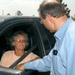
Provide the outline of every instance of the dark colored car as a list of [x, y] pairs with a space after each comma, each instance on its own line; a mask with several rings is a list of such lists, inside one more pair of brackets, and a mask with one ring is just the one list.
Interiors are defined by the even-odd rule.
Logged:
[[[21, 30], [27, 33], [29, 38], [29, 45], [27, 49], [26, 49], [27, 51], [31, 49], [31, 50], [27, 55], [32, 51], [36, 54], [42, 58], [44, 56], [48, 54], [53, 47], [55, 42], [55, 40], [53, 36], [54, 35], [50, 33], [43, 25], [43, 23], [41, 26], [40, 19], [36, 17], [18, 17], [20, 16], [16, 17], [0, 16], [0, 60], [4, 52], [10, 50], [11, 48], [9, 40], [10, 38], [13, 34], [15, 32], [19, 30]], [[12, 68], [14, 67], [22, 60], [17, 60], [17, 62], [13, 67], [5, 68], [4, 67], [0, 67], [0, 75], [9, 75], [7, 74], [12, 75], [36, 75], [34, 74], [39, 75], [47, 75], [50, 73], [48, 72], [45, 73], [31, 70], [20, 71], [22, 70], [20, 70]], [[10, 62], [9, 60], [8, 62]]]

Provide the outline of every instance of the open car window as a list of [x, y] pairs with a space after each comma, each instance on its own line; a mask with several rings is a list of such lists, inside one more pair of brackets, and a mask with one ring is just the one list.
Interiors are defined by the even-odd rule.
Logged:
[[[10, 18], [6, 19], [1, 23], [0, 24], [0, 43], [1, 41], [0, 50], [0, 60], [1, 58], [4, 53], [5, 52], [9, 50], [11, 50], [10, 39], [11, 37], [16, 31], [21, 30], [28, 34], [29, 42], [29, 44], [27, 48], [26, 47], [26, 51], [27, 51], [31, 48], [36, 44], [37, 44], [37, 47], [33, 50], [35, 51], [31, 51], [40, 57], [42, 58], [43, 56], [47, 55], [52, 48], [53, 47], [54, 39], [52, 42], [53, 35], [48, 35], [49, 30], [48, 32], [47, 29], [45, 29], [43, 25], [40, 24], [40, 19], [36, 17], [35, 18], [33, 17], [10, 17], [12, 18], [8, 17]], [[2, 68], [0, 70], [4, 73], [9, 74], [7, 73], [9, 72], [10, 75], [11, 75], [9, 71], [10, 71], [14, 72], [13, 71], [13, 68], [9, 68], [8, 67], [8, 72], [6, 70], [5, 72], [6, 68], [3, 68], [3, 70], [1, 70]], [[14, 69], [15, 75], [17, 75], [15, 71]], [[51, 39], [51, 43], [50, 41]], [[20, 70], [19, 72], [21, 72]], [[21, 75], [23, 75], [22, 73]]]

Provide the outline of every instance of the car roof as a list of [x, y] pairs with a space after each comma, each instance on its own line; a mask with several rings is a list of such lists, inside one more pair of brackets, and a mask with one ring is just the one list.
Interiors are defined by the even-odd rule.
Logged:
[[18, 19], [24, 18], [27, 19], [39, 19], [39, 17], [31, 16], [0, 16], [0, 23], [4, 22], [5, 20]]

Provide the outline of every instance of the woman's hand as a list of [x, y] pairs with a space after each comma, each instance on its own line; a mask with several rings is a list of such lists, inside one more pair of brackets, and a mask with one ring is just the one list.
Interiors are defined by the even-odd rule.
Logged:
[[18, 65], [14, 68], [18, 69], [23, 70], [25, 69], [24, 64], [24, 63]]

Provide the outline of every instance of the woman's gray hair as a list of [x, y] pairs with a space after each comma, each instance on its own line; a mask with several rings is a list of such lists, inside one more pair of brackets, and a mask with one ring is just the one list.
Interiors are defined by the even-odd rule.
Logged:
[[16, 32], [15, 32], [11, 38], [10, 40], [11, 46], [13, 46], [14, 49], [15, 45], [13, 44], [15, 40], [18, 35], [23, 35], [25, 37], [26, 41], [26, 48], [29, 44], [29, 42], [28, 35], [24, 32], [20, 30]]

